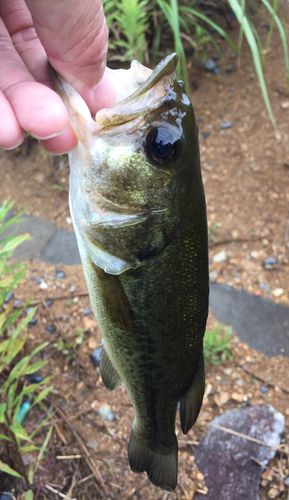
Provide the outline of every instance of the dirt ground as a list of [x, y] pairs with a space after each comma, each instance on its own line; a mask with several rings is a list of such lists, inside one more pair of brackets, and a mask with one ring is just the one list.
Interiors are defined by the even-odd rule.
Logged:
[[[53, 416], [54, 426], [46, 457], [42, 462], [35, 480], [40, 487], [38, 499], [58, 498], [50, 488], [76, 499], [109, 498], [120, 500], [133, 498], [154, 500], [193, 499], [196, 490], [206, 494], [204, 478], [194, 459], [194, 448], [211, 420], [228, 409], [269, 402], [286, 417], [285, 431], [289, 429], [289, 358], [269, 358], [251, 349], [236, 337], [232, 337], [233, 360], [219, 366], [207, 365], [206, 394], [200, 416], [193, 430], [183, 437], [177, 419], [177, 432], [179, 440], [179, 485], [174, 493], [166, 493], [147, 483], [145, 474], [132, 474], [127, 459], [127, 445], [133, 418], [133, 410], [126, 390], [122, 388], [113, 393], [107, 391], [89, 357], [102, 338], [93, 314], [83, 315], [90, 304], [81, 267], [60, 266], [65, 278], [56, 278], [56, 267], [33, 262], [15, 294], [15, 299], [25, 300], [32, 295], [37, 299], [37, 325], [29, 327], [28, 350], [45, 341], [49, 344], [38, 358], [49, 360], [42, 375], [55, 374], [53, 391], [43, 407], [48, 409], [50, 402], [58, 412]], [[277, 139], [265, 109], [249, 52], [245, 46], [241, 61], [232, 59], [232, 50], [222, 43], [224, 51], [219, 63], [222, 75], [216, 76], [204, 72], [199, 63], [188, 58], [192, 88], [191, 99], [199, 122], [202, 171], [205, 186], [210, 234], [210, 270], [215, 280], [289, 306], [288, 268], [289, 264], [289, 145], [289, 95], [286, 90], [283, 50], [279, 38], [275, 36], [270, 50], [266, 57], [266, 79], [273, 112], [282, 138]], [[52, 158], [43, 151], [36, 141], [28, 138], [16, 151], [0, 152], [0, 164], [2, 176], [1, 199], [15, 199], [15, 209], [25, 209], [26, 213], [52, 220], [60, 227], [72, 230], [67, 200], [69, 167], [66, 157]], [[283, 479], [289, 474], [288, 457], [278, 454], [269, 466], [280, 478], [265, 473], [260, 490], [260, 498], [289, 498]], [[96, 410], [107, 403], [116, 416], [112, 423], [100, 418]], [[43, 408], [31, 412], [25, 422], [25, 429], [32, 429], [43, 412]], [[224, 249], [226, 254], [225, 261], [215, 262], [214, 256]], [[41, 290], [36, 280], [42, 276], [49, 288]], [[267, 30], [260, 24], [258, 31], [262, 41], [266, 38]], [[273, 265], [265, 267], [264, 260], [269, 257], [277, 259]], [[207, 326], [212, 331], [217, 323], [211, 315]], [[232, 122], [232, 127], [221, 129], [224, 122]], [[29, 463], [36, 458], [31, 452], [26, 458]], [[53, 304], [47, 308], [45, 301], [54, 297]], [[55, 332], [48, 332], [46, 326], [55, 326]], [[41, 433], [37, 438], [39, 445], [44, 441]], [[237, 71], [225, 72], [237, 64]], [[269, 391], [261, 391], [264, 384]], [[77, 338], [84, 339], [77, 345]]]

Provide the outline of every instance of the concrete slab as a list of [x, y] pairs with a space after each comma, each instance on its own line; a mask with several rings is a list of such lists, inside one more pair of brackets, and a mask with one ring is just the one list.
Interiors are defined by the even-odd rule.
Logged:
[[221, 323], [231, 325], [240, 338], [250, 346], [256, 349], [270, 357], [276, 356], [281, 354], [289, 356], [289, 307], [267, 300], [222, 284], [215, 283], [210, 285], [210, 307], [215, 318]]
[[69, 231], [59, 228], [55, 233], [53, 237], [49, 243], [43, 251], [37, 260], [50, 263], [55, 265], [59, 264], [74, 265], [80, 265], [81, 263], [79, 252], [76, 239], [75, 234]]
[[13, 259], [18, 260], [25, 260], [35, 258], [40, 255], [43, 250], [49, 242], [57, 230], [57, 225], [47, 220], [45, 220], [31, 216], [24, 215], [20, 218], [24, 220], [18, 225], [11, 225], [4, 231], [3, 236], [5, 237], [12, 233], [16, 236], [28, 233], [30, 234], [31, 238], [20, 245], [15, 250], [13, 254]]

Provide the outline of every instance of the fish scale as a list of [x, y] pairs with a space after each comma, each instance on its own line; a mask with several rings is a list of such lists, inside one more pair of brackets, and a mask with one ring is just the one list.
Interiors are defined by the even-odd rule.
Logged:
[[128, 72], [128, 78], [136, 78], [132, 87], [139, 89], [109, 110], [101, 110], [94, 119], [89, 120], [86, 105], [72, 88], [54, 73], [53, 79], [55, 87], [67, 105], [71, 123], [80, 141], [76, 150], [70, 154], [70, 208], [93, 310], [103, 335], [104, 347], [100, 370], [103, 382], [112, 391], [124, 383], [131, 398], [135, 414], [128, 450], [130, 466], [134, 472], [146, 471], [152, 483], [166, 490], [175, 489], [177, 482], [178, 449], [175, 428], [175, 418], [179, 401], [182, 432], [187, 433], [196, 420], [201, 406], [204, 389], [203, 339], [208, 311], [208, 249], [205, 201], [200, 168], [197, 126], [193, 110], [182, 83], [177, 81], [174, 70], [178, 58], [173, 54], [160, 63], [147, 79], [138, 78], [135, 63], [133, 74]]

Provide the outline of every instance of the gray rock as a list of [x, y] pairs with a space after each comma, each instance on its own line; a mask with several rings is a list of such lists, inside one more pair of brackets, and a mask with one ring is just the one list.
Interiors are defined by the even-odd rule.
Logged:
[[221, 129], [227, 129], [233, 127], [233, 123], [231, 122], [223, 122], [221, 125]]
[[209, 275], [209, 279], [211, 283], [217, 282], [216, 281], [218, 277], [218, 275], [217, 271], [214, 270], [210, 272]]
[[277, 304], [272, 301], [258, 297], [243, 291], [237, 290], [232, 287], [217, 283], [212, 283], [210, 287], [210, 307], [215, 318], [221, 323], [232, 325], [233, 329], [238, 335], [241, 340], [246, 342], [251, 347], [258, 350], [270, 357], [277, 356], [281, 354], [289, 356], [289, 307], [282, 304]]
[[39, 260], [44, 262], [48, 262], [55, 265], [59, 264], [74, 265], [80, 265], [81, 263], [80, 257], [77, 244], [76, 238], [74, 233], [61, 228], [58, 229], [49, 243], [40, 255]]
[[105, 406], [100, 407], [98, 411], [98, 415], [105, 420], [109, 421], [109, 422], [113, 421], [116, 417], [116, 416], [112, 411], [109, 405], [107, 404], [103, 405]]
[[37, 257], [42, 252], [57, 230], [57, 226], [52, 222], [35, 217], [29, 217], [24, 215], [20, 218], [24, 220], [17, 226], [13, 225], [9, 226], [3, 233], [3, 238], [13, 233], [16, 236], [28, 233], [30, 234], [31, 238], [25, 241], [18, 246], [13, 253], [12, 258], [16, 260], [24, 260]]
[[[259, 488], [262, 472], [262, 468], [250, 458], [252, 456], [265, 465], [273, 458], [276, 452], [267, 447], [220, 430], [213, 427], [209, 427], [207, 435], [201, 443], [195, 450], [196, 463], [204, 475], [206, 484], [209, 490], [205, 500], [259, 500]], [[257, 439], [265, 442], [271, 446], [278, 446], [281, 440], [280, 435], [284, 428], [284, 416], [278, 412], [270, 405], [264, 405], [241, 409], [233, 409], [214, 419], [212, 423], [219, 425]], [[204, 499], [203, 495], [196, 494], [195, 499]]]
[[212, 59], [207, 60], [204, 64], [204, 66], [203, 66], [205, 70], [209, 72], [213, 72], [218, 66], [216, 62]]

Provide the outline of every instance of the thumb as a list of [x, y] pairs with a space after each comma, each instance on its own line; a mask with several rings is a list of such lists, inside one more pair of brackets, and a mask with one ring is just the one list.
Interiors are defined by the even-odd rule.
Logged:
[[108, 32], [101, 0], [59, 0], [25, 0], [31, 13], [37, 34], [47, 54], [49, 61], [59, 74], [71, 84], [84, 99], [93, 113], [104, 107], [111, 107], [115, 102], [115, 91], [109, 75], [106, 71], [106, 61], [108, 45]]

